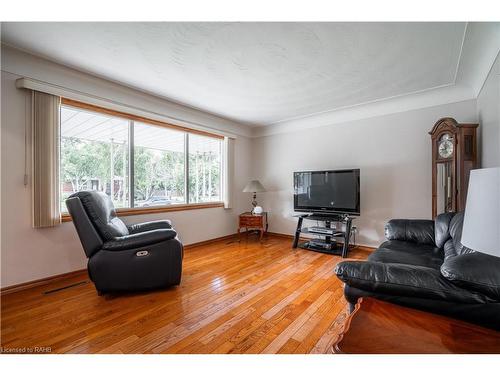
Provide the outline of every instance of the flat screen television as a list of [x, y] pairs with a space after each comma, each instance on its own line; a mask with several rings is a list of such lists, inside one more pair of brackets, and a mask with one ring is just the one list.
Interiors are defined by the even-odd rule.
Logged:
[[307, 212], [331, 214], [343, 214], [360, 215], [360, 169], [350, 169], [348, 170], [308, 171], [294, 172], [294, 210], [300, 212]]

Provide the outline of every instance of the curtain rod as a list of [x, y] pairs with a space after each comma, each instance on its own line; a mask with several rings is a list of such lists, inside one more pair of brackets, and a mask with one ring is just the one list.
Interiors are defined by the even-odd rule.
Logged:
[[123, 110], [124, 107], [135, 112], [130, 114], [141, 115], [145, 117], [153, 115], [160, 121], [168, 121], [178, 125], [189, 125], [192, 129], [210, 132], [219, 135], [234, 139], [238, 137], [234, 133], [223, 131], [207, 126], [203, 124], [174, 117], [160, 113], [108, 99], [76, 90], [34, 79], [24, 77], [16, 80], [16, 88], [27, 89], [42, 92], [88, 103], [103, 106], [108, 106], [110, 105], [116, 107], [111, 109]]

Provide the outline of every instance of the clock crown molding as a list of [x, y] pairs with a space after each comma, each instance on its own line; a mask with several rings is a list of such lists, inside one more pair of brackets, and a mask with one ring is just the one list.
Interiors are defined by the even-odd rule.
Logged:
[[450, 117], [446, 117], [439, 119], [428, 133], [431, 135], [435, 135], [437, 132], [441, 133], [449, 128], [452, 132], [456, 132], [456, 128], [460, 127], [459, 126], [458, 122], [454, 119]]
[[459, 128], [473, 128], [478, 126], [478, 123], [459, 123], [453, 118], [449, 117], [445, 117], [438, 120], [434, 125], [430, 131], [428, 132], [431, 136], [438, 135], [447, 131], [452, 131], [450, 132], [456, 133]]

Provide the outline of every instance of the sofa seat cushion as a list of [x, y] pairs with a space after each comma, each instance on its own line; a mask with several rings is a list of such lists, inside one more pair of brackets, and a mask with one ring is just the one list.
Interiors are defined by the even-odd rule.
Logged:
[[368, 261], [345, 261], [338, 264], [335, 269], [336, 275], [349, 286], [362, 290], [377, 293], [400, 296], [411, 296], [417, 298], [425, 298], [439, 300], [446, 300], [461, 303], [486, 303], [495, 302], [495, 300], [486, 295], [459, 287], [442, 276], [439, 270], [425, 267], [402, 264], [388, 263], [383, 263]]
[[384, 242], [377, 250], [368, 257], [368, 260], [373, 262], [405, 264], [439, 269], [443, 261], [443, 251], [431, 245], [425, 245], [404, 241], [393, 240]]
[[441, 267], [441, 273], [446, 279], [459, 286], [465, 289], [476, 291], [492, 298], [497, 301], [500, 301], [500, 258], [477, 252], [447, 257]]

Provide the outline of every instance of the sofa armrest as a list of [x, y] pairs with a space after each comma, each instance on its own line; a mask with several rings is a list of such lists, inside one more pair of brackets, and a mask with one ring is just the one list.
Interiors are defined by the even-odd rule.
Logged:
[[447, 257], [441, 267], [441, 274], [447, 279], [453, 283], [463, 288], [473, 290], [489, 296], [497, 301], [500, 301], [500, 258], [477, 252]]
[[114, 240], [110, 241], [104, 243], [102, 249], [110, 251], [118, 251], [125, 250], [142, 247], [173, 239], [178, 235], [173, 229], [157, 229], [146, 232], [138, 233], [120, 237], [116, 237]]
[[399, 219], [391, 219], [385, 226], [385, 235], [388, 240], [396, 240], [413, 242], [423, 244], [435, 245], [434, 220], [421, 220]]
[[345, 261], [338, 264], [335, 269], [336, 276], [349, 286], [366, 291], [391, 295], [417, 297], [431, 299], [454, 301], [462, 303], [479, 303], [492, 302], [492, 299], [482, 294], [460, 288], [449, 281], [442, 276], [439, 270], [420, 266], [415, 266], [403, 264], [355, 261]]
[[135, 224], [128, 226], [128, 231], [129, 229], [130, 234], [134, 234], [139, 233], [150, 231], [158, 229], [170, 229], [172, 228], [171, 221], [169, 220], [160, 220], [156, 221], [153, 221], [136, 224]]

